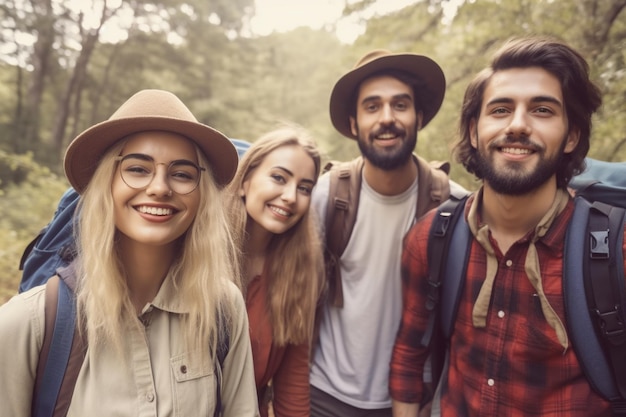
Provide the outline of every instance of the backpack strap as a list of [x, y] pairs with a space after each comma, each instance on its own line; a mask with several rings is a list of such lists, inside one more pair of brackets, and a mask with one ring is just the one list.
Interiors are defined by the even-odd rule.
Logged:
[[223, 312], [220, 310], [217, 318], [218, 322], [218, 331], [219, 336], [217, 342], [217, 355], [218, 364], [216, 367], [215, 372], [217, 381], [216, 386], [216, 404], [214, 413], [214, 417], [218, 417], [222, 416], [223, 410], [223, 405], [221, 400], [222, 380], [225, 359], [229, 351], [230, 341], [229, 333], [223, 316]]
[[464, 193], [453, 193], [450, 198], [440, 205], [434, 218], [429, 232], [428, 249], [428, 278], [429, 290], [426, 303], [426, 309], [430, 312], [426, 330], [420, 342], [423, 347], [430, 347], [432, 367], [433, 386], [437, 386], [442, 374], [447, 348], [447, 344], [451, 335], [460, 297], [463, 287], [470, 247], [471, 234], [463, 213], [468, 194]]
[[[330, 172], [329, 200], [327, 205], [325, 231], [326, 236], [325, 259], [329, 301], [335, 307], [343, 308], [343, 297], [340, 267], [340, 259], [349, 241], [355, 223], [358, 210], [364, 161], [361, 156], [350, 161], [337, 164], [329, 163], [324, 170]], [[418, 171], [418, 195], [416, 207], [416, 219], [435, 207], [448, 198], [450, 191], [448, 175], [450, 167], [449, 163], [437, 161], [430, 163], [420, 157], [413, 155]]]
[[343, 307], [343, 295], [339, 260], [347, 245], [355, 223], [359, 202], [361, 183], [361, 174], [364, 163], [362, 157], [358, 157], [350, 161], [339, 164], [330, 168], [330, 179], [329, 200], [327, 205], [325, 231], [326, 236], [325, 259], [329, 296], [329, 300], [332, 306]]
[[76, 308], [72, 288], [62, 279], [58, 275], [49, 279], [46, 284], [45, 301], [45, 321], [44, 340], [40, 354], [35, 382], [35, 390], [33, 396], [33, 416], [40, 417], [65, 416], [68, 410], [77, 377], [85, 357], [86, 347], [85, 341], [79, 336], [75, 322], [76, 316]]
[[[626, 305], [626, 292], [624, 288], [623, 254], [622, 250], [625, 210], [598, 202], [592, 203], [578, 196], [575, 200], [575, 210], [567, 232], [564, 256], [564, 297], [566, 313], [573, 346], [583, 370], [592, 388], [611, 402], [614, 415], [626, 415], [626, 330], [624, 318], [624, 309]], [[583, 268], [579, 267], [582, 258]]]

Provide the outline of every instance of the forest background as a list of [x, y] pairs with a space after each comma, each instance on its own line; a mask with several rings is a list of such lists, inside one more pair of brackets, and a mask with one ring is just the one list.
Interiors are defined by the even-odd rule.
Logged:
[[[409, 51], [429, 55], [441, 65], [447, 77], [446, 99], [438, 115], [419, 136], [417, 152], [428, 159], [450, 160], [449, 145], [455, 138], [462, 93], [473, 75], [487, 63], [488, 55], [508, 37], [530, 33], [557, 35], [578, 49], [589, 61], [592, 75], [604, 93], [604, 105], [595, 118], [590, 155], [601, 160], [626, 161], [626, 0], [416, 0], [413, 4], [393, 13], [372, 16], [368, 11], [377, 0], [346, 1], [343, 18], [359, 19], [365, 30], [353, 43], [342, 43], [336, 35], [337, 26], [331, 23], [320, 29], [301, 27], [285, 33], [251, 36], [248, 25], [255, 12], [253, 0], [1, 0], [0, 5], [0, 216], [0, 304], [16, 292], [20, 276], [18, 265], [24, 247], [50, 219], [67, 184], [61, 170], [63, 152], [70, 140], [87, 127], [107, 119], [118, 106], [135, 92], [144, 88], [163, 88], [178, 94], [202, 123], [215, 127], [230, 137], [252, 141], [282, 121], [296, 122], [311, 131], [328, 159], [348, 160], [359, 153], [355, 143], [340, 136], [332, 127], [328, 114], [329, 93], [336, 80], [370, 49], [383, 48], [396, 52]], [[453, 162], [451, 177], [470, 189], [477, 188], [474, 179]]]

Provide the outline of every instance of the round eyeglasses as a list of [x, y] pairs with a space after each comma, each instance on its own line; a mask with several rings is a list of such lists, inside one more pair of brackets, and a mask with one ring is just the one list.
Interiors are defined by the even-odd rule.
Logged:
[[144, 154], [129, 154], [124, 156], [119, 156], [115, 159], [119, 162], [120, 173], [121, 177], [125, 184], [134, 189], [142, 189], [147, 187], [155, 177], [157, 165], [163, 165], [167, 167], [167, 182], [171, 190], [178, 194], [184, 195], [193, 192], [199, 184], [201, 172], [206, 169], [199, 166], [193, 162], [188, 160], [174, 160], [168, 164], [162, 163], [156, 163], [151, 156]]

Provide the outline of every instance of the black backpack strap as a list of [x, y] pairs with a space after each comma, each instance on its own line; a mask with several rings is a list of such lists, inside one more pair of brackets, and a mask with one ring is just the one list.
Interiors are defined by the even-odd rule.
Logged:
[[[564, 297], [568, 327], [574, 349], [584, 372], [592, 388], [611, 402], [614, 415], [626, 415], [626, 330], [624, 318], [624, 309], [626, 305], [626, 293], [624, 287], [623, 255], [622, 251], [625, 210], [598, 202], [591, 203], [580, 197], [575, 200], [576, 207], [567, 232], [564, 259]], [[579, 266], [583, 260], [583, 268]]]
[[[429, 266], [428, 278], [429, 290], [426, 303], [426, 308], [430, 313], [428, 326], [421, 342], [422, 346], [429, 346], [435, 327], [439, 303], [443, 273], [445, 272], [448, 258], [458, 260], [458, 256], [451, 256], [449, 252], [450, 243], [458, 222], [459, 218], [463, 218], [463, 210], [467, 196], [460, 197], [452, 195], [449, 199], [442, 203], [438, 208], [430, 228], [428, 246], [428, 268]], [[466, 245], [468, 240], [463, 241]]]
[[428, 251], [428, 260], [429, 274], [428, 278], [429, 290], [426, 307], [429, 312], [429, 321], [421, 342], [421, 346], [430, 346], [432, 364], [433, 386], [436, 387], [441, 376], [448, 340], [451, 335], [460, 297], [463, 287], [468, 255], [469, 255], [471, 233], [463, 215], [467, 194], [453, 195], [438, 208], [429, 232]]

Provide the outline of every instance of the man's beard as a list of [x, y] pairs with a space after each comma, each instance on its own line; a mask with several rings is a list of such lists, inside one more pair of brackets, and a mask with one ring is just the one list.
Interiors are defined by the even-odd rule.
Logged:
[[[383, 170], [388, 171], [395, 169], [404, 165], [409, 161], [415, 148], [417, 141], [417, 129], [414, 135], [408, 134], [406, 130], [398, 128], [394, 125], [389, 127], [383, 128], [371, 133], [368, 137], [363, 138], [358, 130], [357, 133], [357, 143], [362, 154], [372, 165]], [[391, 133], [403, 139], [399, 148], [389, 149], [381, 149], [373, 146], [376, 136], [385, 133]]]
[[[551, 158], [545, 158], [545, 148], [537, 149], [535, 151], [540, 158], [538, 164], [533, 171], [528, 173], [524, 172], [522, 167], [512, 162], [506, 163], [506, 169], [497, 170], [494, 166], [492, 157], [487, 153], [483, 154], [479, 146], [476, 153], [477, 172], [482, 175], [482, 180], [488, 184], [494, 191], [500, 194], [517, 196], [526, 194], [538, 188], [547, 182], [558, 171], [561, 166], [563, 158], [563, 154], [567, 141], [566, 143], [565, 137], [558, 152]], [[526, 137], [518, 138], [508, 137], [502, 143], [498, 143], [497, 147], [501, 147], [506, 144], [512, 144], [516, 143], [527, 146], [531, 146], [532, 142]], [[495, 144], [491, 144], [488, 148], [495, 148]]]

